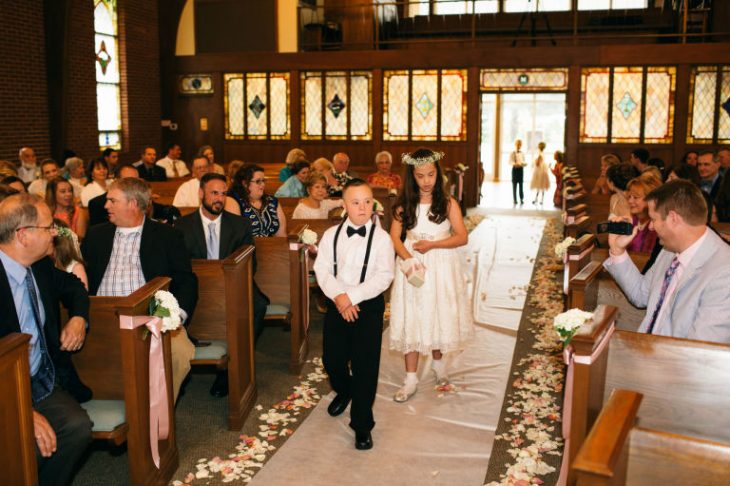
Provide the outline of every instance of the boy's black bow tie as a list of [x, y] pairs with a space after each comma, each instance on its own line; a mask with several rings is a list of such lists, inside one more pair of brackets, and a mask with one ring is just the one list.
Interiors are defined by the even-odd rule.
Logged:
[[366, 233], [366, 229], [365, 226], [361, 226], [361, 227], [356, 229], [351, 226], [347, 226], [347, 236], [350, 237], [355, 234], [357, 234], [361, 236], [361, 237], [365, 237]]

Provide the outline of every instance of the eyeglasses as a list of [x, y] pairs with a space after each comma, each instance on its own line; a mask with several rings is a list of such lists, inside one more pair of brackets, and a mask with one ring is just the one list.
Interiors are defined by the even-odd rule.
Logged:
[[59, 226], [53, 223], [47, 226], [41, 226], [33, 225], [23, 226], [15, 229], [16, 232], [25, 229], [41, 229], [46, 231], [52, 234], [58, 232], [59, 230]]
[[254, 180], [251, 180], [252, 185], [253, 184], [257, 184], [262, 185], [260, 184], [265, 184], [266, 180], [264, 179], [258, 179]]

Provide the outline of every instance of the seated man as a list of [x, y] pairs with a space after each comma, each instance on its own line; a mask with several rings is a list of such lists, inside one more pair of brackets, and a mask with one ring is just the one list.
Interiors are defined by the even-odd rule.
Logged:
[[[632, 236], [609, 234], [610, 256], [603, 265], [613, 277], [634, 305], [648, 310], [638, 332], [730, 344], [730, 301], [727, 297], [730, 286], [730, 249], [721, 238], [706, 226], [707, 206], [699, 189], [689, 181], [674, 180], [655, 189], [645, 196], [653, 229], [657, 234], [663, 247], [655, 263], [645, 275], [641, 275], [627, 254], [626, 249], [639, 230], [635, 226]], [[611, 217], [615, 221], [622, 221], [617, 217]]]
[[331, 186], [329, 189], [329, 197], [342, 197], [342, 189], [348, 181], [352, 179], [354, 176], [348, 172], [350, 161], [349, 156], [343, 152], [339, 152], [334, 155], [332, 162], [334, 167], [333, 176], [338, 182], [338, 186]]
[[137, 165], [133, 164], [137, 169], [141, 178], [150, 182], [167, 181], [166, 171], [163, 167], [156, 165], [155, 161], [156, 157], [156, 151], [154, 147], [147, 146], [142, 151], [140, 163]]
[[[181, 215], [179, 210], [171, 205], [166, 205], [152, 202], [146, 214], [156, 221], [169, 224], [173, 224]], [[88, 205], [89, 217], [89, 226], [93, 226], [97, 224], [108, 222], [109, 218], [107, 211], [105, 207], [107, 192], [90, 200]], [[132, 178], [139, 179], [138, 169], [132, 166], [122, 166], [119, 171], [118, 178]]]
[[[83, 285], [74, 275], [55, 268], [48, 256], [56, 233], [50, 209], [39, 197], [16, 193], [0, 202], [0, 338], [12, 332], [21, 332], [31, 335], [29, 350], [34, 432], [41, 485], [69, 484], [73, 475], [75, 466], [91, 440], [91, 420], [70, 392], [69, 376], [76, 376], [66, 351], [78, 351], [85, 340], [88, 317], [89, 300]], [[63, 303], [71, 317], [65, 325], [61, 326], [58, 304]]]
[[[90, 294], [104, 296], [127, 296], [155, 277], [166, 276], [172, 279], [169, 290], [176, 297], [183, 312], [183, 322], [191, 315], [197, 302], [197, 278], [192, 271], [191, 264], [181, 234], [171, 227], [152, 220], [145, 216], [150, 203], [151, 191], [148, 184], [143, 180], [127, 177], [116, 180], [108, 189], [106, 206], [110, 221], [90, 228], [83, 242], [81, 249], [87, 268]], [[173, 389], [176, 400], [181, 385], [190, 369], [190, 361], [194, 354], [194, 347], [187, 335], [186, 330], [182, 327], [172, 333], [172, 355]]]
[[167, 178], [177, 178], [186, 176], [190, 173], [184, 161], [180, 160], [181, 152], [181, 148], [179, 144], [175, 143], [172, 143], [168, 145], [167, 155], [163, 158], [157, 161], [156, 165], [162, 167], [166, 172]]
[[210, 171], [210, 166], [206, 157], [198, 157], [193, 161], [192, 168], [193, 178], [180, 185], [176, 192], [172, 205], [178, 208], [183, 207], [198, 207], [200, 202], [199, 195], [200, 179]]
[[[255, 245], [250, 220], [223, 210], [226, 200], [227, 180], [225, 176], [214, 173], [208, 173], [201, 177], [199, 192], [200, 209], [179, 219], [175, 226], [182, 232], [189, 255], [196, 259], [225, 259], [243, 245]], [[256, 340], [263, 330], [266, 311], [269, 300], [254, 283], [253, 295], [254, 317], [254, 334]], [[216, 380], [210, 390], [211, 396], [226, 396], [228, 391], [227, 372], [218, 372]], [[256, 262], [254, 258], [252, 270], [256, 271]]]

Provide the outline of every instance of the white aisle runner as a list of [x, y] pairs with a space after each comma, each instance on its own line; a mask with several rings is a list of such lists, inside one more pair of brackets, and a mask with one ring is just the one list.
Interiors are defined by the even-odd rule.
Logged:
[[337, 484], [360, 485], [481, 485], [484, 479], [502, 403], [524, 299], [524, 292], [518, 290], [528, 284], [545, 220], [538, 218], [497, 216], [486, 219], [471, 233], [469, 246], [464, 250], [465, 264], [470, 266], [472, 284], [476, 283], [474, 312], [477, 319], [473, 341], [462, 354], [447, 357], [454, 391], [435, 391], [435, 381], [429, 369], [429, 360], [422, 358], [419, 368], [420, 382], [418, 392], [405, 404], [395, 403], [391, 398], [403, 381], [403, 356], [388, 350], [388, 330], [384, 333], [378, 393], [374, 407], [376, 426], [373, 432], [374, 449], [358, 452], [354, 447], [354, 433], [349, 427], [349, 410], [337, 418], [330, 417], [326, 410], [334, 394], [325, 397], [296, 432], [253, 479], [255, 485], [324, 485]]

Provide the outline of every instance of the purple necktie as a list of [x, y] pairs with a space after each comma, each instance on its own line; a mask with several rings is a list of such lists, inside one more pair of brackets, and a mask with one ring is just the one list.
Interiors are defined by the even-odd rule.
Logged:
[[652, 334], [658, 316], [664, 301], [671, 281], [680, 263], [677, 257], [675, 256], [665, 274], [658, 301], [647, 331], [648, 334]]

